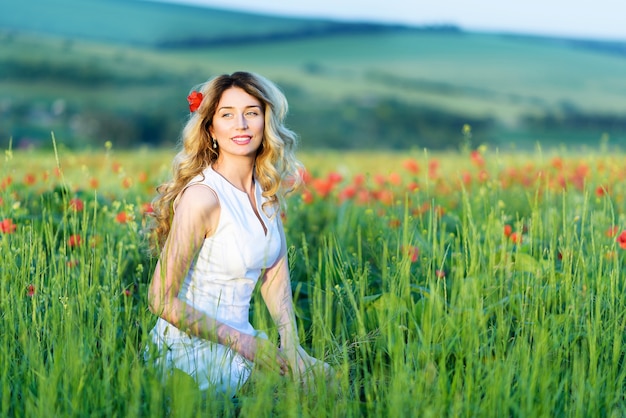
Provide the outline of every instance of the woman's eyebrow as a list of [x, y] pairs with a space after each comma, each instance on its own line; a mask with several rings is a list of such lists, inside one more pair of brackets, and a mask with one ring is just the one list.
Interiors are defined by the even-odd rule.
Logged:
[[[228, 110], [233, 109], [236, 107], [234, 106], [223, 106], [219, 108], [218, 107], [218, 111], [223, 110]], [[244, 109], [255, 108], [261, 109], [261, 106], [259, 105], [248, 105], [244, 107]]]

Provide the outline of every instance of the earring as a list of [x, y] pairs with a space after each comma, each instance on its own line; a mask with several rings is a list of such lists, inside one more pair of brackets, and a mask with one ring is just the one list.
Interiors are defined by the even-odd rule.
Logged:
[[216, 149], [218, 145], [217, 146], [217, 142], [215, 138], [211, 139], [213, 140], [213, 148]]

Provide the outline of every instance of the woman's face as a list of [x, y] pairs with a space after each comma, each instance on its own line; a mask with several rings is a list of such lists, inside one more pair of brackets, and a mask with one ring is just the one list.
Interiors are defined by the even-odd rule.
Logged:
[[218, 103], [209, 131], [211, 137], [217, 140], [220, 155], [229, 154], [241, 156], [254, 156], [263, 139], [264, 131], [264, 111], [262, 103], [257, 99], [240, 88], [233, 87], [224, 91]]

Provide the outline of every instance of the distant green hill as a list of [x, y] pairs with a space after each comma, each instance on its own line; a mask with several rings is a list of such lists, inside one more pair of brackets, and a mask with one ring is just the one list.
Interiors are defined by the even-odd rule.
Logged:
[[[215, 46], [330, 35], [376, 31], [381, 32], [401, 30], [408, 27], [368, 23], [351, 23], [317, 19], [290, 18], [179, 4], [134, 0], [3, 0], [0, 4], [0, 28], [12, 30], [33, 32], [64, 37], [158, 47], [201, 46], [211, 45]], [[455, 30], [455, 27], [444, 27], [435, 29]]]
[[430, 149], [457, 147], [464, 141], [460, 128], [467, 123], [473, 126], [473, 142], [526, 147], [538, 140], [545, 144], [572, 143], [594, 144], [602, 137], [617, 145], [626, 145], [626, 44], [464, 32], [452, 26], [420, 28], [275, 17], [188, 6], [128, 0], [37, 0], [33, 1], [3, 0], [0, 4], [0, 145], [13, 136], [16, 143], [44, 142], [52, 129], [69, 145], [97, 144], [109, 139], [123, 147], [140, 143], [165, 144], [174, 142], [187, 113], [185, 97], [193, 86], [216, 74], [243, 69], [259, 72], [276, 81], [286, 91], [291, 107], [288, 124], [302, 135], [302, 147]]

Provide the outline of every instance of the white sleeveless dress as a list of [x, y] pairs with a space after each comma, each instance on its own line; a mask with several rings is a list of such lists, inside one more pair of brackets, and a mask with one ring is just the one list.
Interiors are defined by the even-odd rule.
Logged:
[[[274, 212], [267, 214], [262, 210], [262, 190], [255, 180], [255, 194], [258, 213], [267, 229], [267, 234], [253, 210], [252, 205], [246, 193], [236, 188], [210, 166], [188, 184], [204, 184], [216, 192], [220, 205], [220, 216], [216, 232], [205, 240], [181, 287], [178, 297], [204, 313], [246, 334], [259, 335], [249, 321], [250, 302], [254, 288], [263, 270], [273, 265], [281, 254], [281, 222], [278, 215], [272, 216]], [[161, 355], [155, 359], [156, 365], [166, 369], [177, 368], [193, 377], [202, 391], [211, 388], [233, 396], [237, 390], [249, 377], [252, 364], [236, 352], [222, 345], [189, 335], [160, 317], [149, 335]]]

